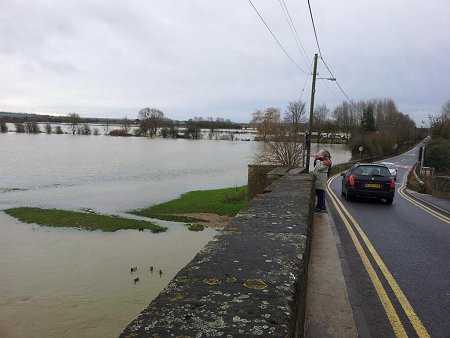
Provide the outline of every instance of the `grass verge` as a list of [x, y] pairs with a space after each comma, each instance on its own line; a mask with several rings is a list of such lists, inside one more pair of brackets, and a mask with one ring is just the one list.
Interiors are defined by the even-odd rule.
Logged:
[[247, 200], [247, 186], [212, 190], [193, 191], [183, 194], [179, 198], [163, 203], [151, 206], [147, 208], [129, 211], [129, 213], [152, 218], [182, 222], [197, 222], [203, 220], [190, 217], [183, 216], [179, 214], [196, 213], [212, 213], [220, 215], [235, 216], [242, 208], [246, 206]]
[[13, 208], [4, 210], [5, 213], [23, 222], [30, 223], [34, 223], [45, 226], [56, 227], [70, 227], [88, 230], [101, 230], [107, 232], [113, 232], [122, 229], [136, 229], [140, 230], [147, 229], [154, 233], [166, 231], [167, 228], [145, 221], [128, 219], [115, 216], [110, 216], [81, 212], [68, 211], [62, 210], [22, 207], [18, 208]]

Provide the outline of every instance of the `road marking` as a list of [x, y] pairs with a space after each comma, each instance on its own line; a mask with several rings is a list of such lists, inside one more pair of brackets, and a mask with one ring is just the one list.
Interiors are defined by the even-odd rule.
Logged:
[[409, 172], [414, 169], [410, 167], [410, 169], [405, 175], [403, 179], [402, 185], [398, 190], [399, 194], [405, 199], [417, 206], [428, 213], [437, 218], [448, 224], [450, 224], [450, 217], [446, 216], [431, 208], [425, 205], [419, 201], [407, 195], [404, 191], [406, 187], [406, 183]]
[[397, 337], [407, 336], [403, 326], [381, 282], [369, 260], [349, 221], [351, 222], [363, 241], [388, 283], [419, 337], [430, 337], [426, 329], [417, 315], [396, 281], [373, 246], [368, 238], [357, 222], [348, 211], [339, 199], [335, 195], [330, 186], [331, 182], [339, 175], [336, 175], [328, 181], [328, 191], [334, 205], [345, 225], [350, 235], [364, 265], [366, 269], [385, 310], [386, 314]]
[[407, 337], [407, 334], [401, 321], [380, 280], [376, 272], [351, 226], [349, 222], [345, 217], [336, 201], [336, 197], [333, 193], [329, 193], [334, 205], [345, 225], [351, 237], [357, 251], [368, 274], [370, 279], [381, 302], [390, 323], [395, 333], [396, 337]]

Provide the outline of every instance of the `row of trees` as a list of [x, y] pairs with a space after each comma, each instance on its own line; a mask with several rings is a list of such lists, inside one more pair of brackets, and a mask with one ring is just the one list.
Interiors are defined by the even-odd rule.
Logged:
[[[218, 118], [214, 119], [210, 117], [206, 119], [199, 117], [182, 122], [172, 120], [166, 117], [163, 112], [155, 108], [147, 108], [139, 110], [137, 119], [131, 120], [126, 117], [115, 122], [120, 125], [120, 129], [110, 130], [110, 124], [109, 120], [103, 120], [105, 134], [113, 136], [146, 136], [151, 137], [158, 136], [174, 138], [182, 137], [193, 139], [198, 139], [202, 137], [201, 129], [208, 128], [210, 131], [209, 138], [220, 138], [213, 132], [217, 129], [225, 129], [229, 128], [242, 129], [240, 125], [233, 123], [229, 119]], [[1, 132], [7, 132], [8, 128], [5, 121], [13, 119], [16, 132], [21, 133], [40, 133], [42, 132], [37, 121], [31, 121], [23, 122], [23, 119], [29, 120], [30, 115], [24, 114], [20, 114], [14, 118], [11, 115], [7, 118], [0, 118], [0, 128]], [[68, 124], [69, 133], [85, 135], [97, 135], [101, 133], [98, 128], [91, 129], [88, 123], [76, 113], [72, 113], [64, 118], [64, 122]], [[52, 133], [52, 128], [48, 122], [45, 126], [45, 133]], [[54, 133], [60, 134], [64, 133], [59, 125], [54, 128]]]
[[406, 114], [399, 111], [394, 101], [387, 99], [378, 99], [367, 101], [360, 101], [353, 106], [344, 108], [342, 104], [333, 111], [337, 126], [342, 126], [337, 119], [343, 116], [352, 118], [351, 129], [355, 137], [352, 137], [350, 144], [353, 155], [359, 154], [359, 148], [363, 147], [364, 155], [368, 157], [376, 157], [388, 155], [398, 152], [399, 148], [404, 148], [415, 143], [418, 136], [415, 122]]
[[[6, 122], [13, 123], [17, 133], [27, 133], [36, 134], [44, 132], [48, 134], [54, 133], [57, 134], [65, 134], [61, 126], [52, 127], [50, 123], [65, 123], [69, 124], [69, 130], [72, 134], [89, 135], [94, 134], [98, 135], [100, 132], [97, 128], [91, 129], [88, 123], [82, 121], [86, 121], [86, 119], [81, 119], [78, 114], [73, 113], [63, 118], [62, 117], [56, 118], [52, 117], [51, 121], [45, 121], [44, 130], [43, 132], [38, 122], [42, 122], [41, 118], [36, 115], [30, 114], [4, 115], [0, 117], [0, 132], [4, 133], [9, 131]], [[109, 120], [104, 119], [103, 122], [109, 125]]]
[[155, 108], [147, 108], [141, 109], [138, 113], [138, 118], [139, 128], [136, 132], [137, 135], [147, 135], [151, 137], [155, 136], [160, 130], [161, 136], [165, 137], [169, 136], [174, 138], [178, 134], [180, 126], [186, 129], [185, 134], [187, 134], [189, 138], [200, 138], [200, 129], [210, 129], [212, 133], [216, 129], [241, 129], [242, 127], [238, 124], [233, 123], [228, 119], [207, 117], [209, 118], [195, 117], [185, 122], [174, 121], [166, 117], [163, 112]]
[[83, 124], [87, 123], [91, 124], [95, 123], [96, 124], [116, 124], [120, 123], [121, 119], [109, 118], [91, 118], [81, 117], [77, 114], [71, 114], [57, 116], [25, 113], [0, 112], [0, 123], [13, 123], [11, 124], [33, 122], [40, 123], [63, 124], [69, 123], [73, 116], [76, 115], [78, 118], [78, 123]]
[[[353, 154], [358, 154], [361, 146], [364, 150], [364, 157], [370, 157], [388, 155], [407, 145], [415, 143], [417, 135], [415, 123], [409, 116], [400, 112], [393, 101], [389, 99], [376, 99], [354, 103], [344, 102], [331, 111], [326, 105], [319, 105], [314, 108], [311, 130], [319, 144], [324, 133], [352, 135], [350, 145]], [[281, 108], [269, 107], [263, 111], [258, 110], [253, 113], [251, 123], [257, 129], [260, 136], [266, 143], [265, 149], [258, 154], [258, 162], [278, 163], [284, 165], [299, 165], [303, 159], [297, 154], [303, 154], [306, 147], [306, 134], [309, 130], [309, 119], [306, 109], [306, 103], [299, 101], [289, 102], [282, 117]]]
[[[36, 122], [28, 122], [24, 123], [20, 122], [16, 122], [15, 124], [14, 122], [15, 130], [18, 133], [24, 133], [37, 134], [42, 132], [40, 127], [38, 123]], [[0, 133], [4, 133], [8, 132], [8, 127], [4, 121], [0, 119]], [[48, 135], [52, 133], [52, 128], [51, 126], [48, 122], [45, 126], [45, 131]], [[60, 126], [56, 126], [54, 132], [58, 134], [63, 134], [62, 128]]]
[[[155, 108], [148, 108], [141, 109], [138, 113], [138, 128], [134, 130], [134, 135], [139, 136], [146, 136], [153, 137], [159, 134], [164, 138], [177, 138], [180, 134], [180, 129], [177, 125], [176, 122], [166, 117], [162, 111]], [[184, 125], [185, 129], [184, 134], [185, 138], [197, 139], [201, 137], [201, 130], [200, 125], [192, 120], [188, 120]], [[126, 119], [123, 120], [122, 127], [123, 134], [128, 134], [126, 127]]]
[[[42, 133], [41, 128], [37, 122], [27, 122], [25, 123], [19, 122], [14, 123], [15, 128], [15, 132], [20, 133], [24, 133], [37, 134]], [[100, 133], [98, 128], [91, 129], [89, 125], [85, 123], [86, 124], [79, 125], [73, 128], [73, 134], [85, 135], [89, 135], [93, 134], [98, 136]], [[53, 134], [51, 133], [60, 134], [65, 134], [61, 126], [52, 127], [50, 123], [46, 123], [44, 127], [44, 132], [48, 134]], [[4, 133], [8, 132], [8, 128], [5, 122], [0, 121], [0, 132]]]

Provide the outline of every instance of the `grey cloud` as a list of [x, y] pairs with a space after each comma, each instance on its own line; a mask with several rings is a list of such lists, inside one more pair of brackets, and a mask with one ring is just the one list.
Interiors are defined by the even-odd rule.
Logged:
[[[34, 109], [84, 111], [97, 115], [117, 113], [122, 116], [127, 108], [132, 115], [142, 106], [152, 105], [178, 116], [190, 117], [198, 111], [208, 115], [208, 111], [248, 122], [253, 111], [269, 105], [284, 107], [288, 102], [299, 98], [307, 76], [298, 70], [280, 49], [249, 4], [239, 0], [193, 1], [159, 0], [110, 1], [106, 0], [33, 0], [3, 0], [0, 5], [0, 71], [4, 79], [0, 91], [12, 99], [7, 102], [22, 102], [16, 106], [0, 106], [0, 110], [10, 109], [16, 111], [30, 107]], [[320, 43], [324, 58], [350, 97], [355, 100], [389, 97], [397, 101], [400, 109], [413, 114], [440, 107], [448, 98], [450, 65], [447, 59], [450, 54], [449, 25], [450, 5], [446, 0], [438, 0], [428, 3], [411, 0], [365, 2], [316, 0], [312, 4]], [[286, 1], [307, 55], [305, 60], [293, 38], [278, 2], [261, 0], [254, 3], [288, 52], [307, 73], [314, 54], [317, 50], [306, 3]], [[317, 104], [326, 103], [330, 108], [346, 99], [332, 82], [317, 86]], [[320, 76], [329, 76], [323, 64], [319, 63]], [[30, 89], [25, 96], [20, 89], [24, 86]], [[303, 93], [302, 100], [309, 101], [309, 94]], [[310, 92], [309, 81], [304, 91]]]

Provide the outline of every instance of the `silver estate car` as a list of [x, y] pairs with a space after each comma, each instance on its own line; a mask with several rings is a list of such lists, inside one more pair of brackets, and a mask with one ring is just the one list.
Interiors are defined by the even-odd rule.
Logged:
[[381, 164], [385, 165], [389, 170], [391, 175], [394, 179], [396, 182], [397, 174], [397, 170], [394, 163], [390, 162], [381, 162]]

